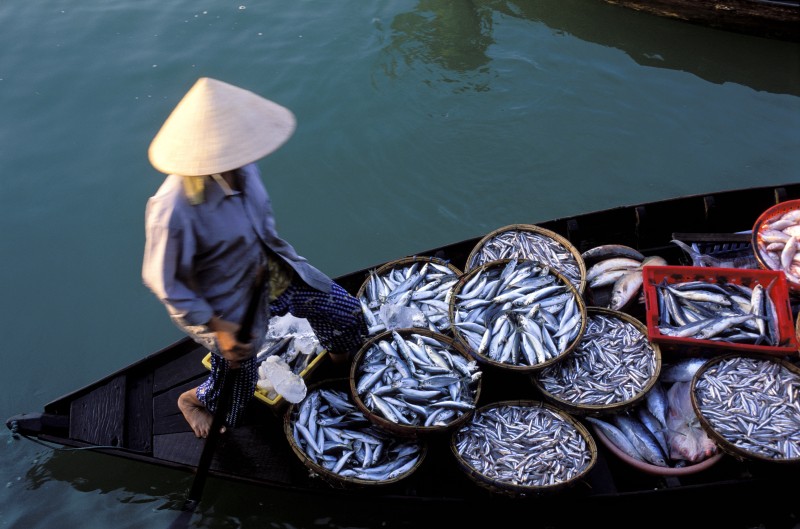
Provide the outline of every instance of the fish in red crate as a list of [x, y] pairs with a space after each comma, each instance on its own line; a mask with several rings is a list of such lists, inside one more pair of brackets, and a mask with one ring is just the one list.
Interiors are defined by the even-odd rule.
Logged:
[[784, 355], [796, 353], [798, 348], [789, 299], [788, 282], [782, 273], [777, 271], [704, 267], [662, 266], [645, 268], [645, 298], [647, 309], [646, 317], [649, 337], [655, 342], [683, 349], [684, 353], [699, 352], [703, 349], [716, 348]]

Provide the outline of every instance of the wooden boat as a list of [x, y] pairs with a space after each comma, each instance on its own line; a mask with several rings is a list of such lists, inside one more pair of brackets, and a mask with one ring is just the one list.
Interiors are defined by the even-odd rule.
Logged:
[[[658, 520], [696, 521], [704, 517], [722, 527], [751, 527], [768, 519], [783, 522], [798, 515], [795, 488], [800, 473], [796, 467], [726, 456], [705, 471], [678, 477], [651, 475], [624, 463], [598, 443], [597, 462], [582, 482], [556, 493], [510, 498], [479, 486], [457, 467], [446, 436], [432, 436], [424, 462], [414, 474], [391, 485], [370, 487], [337, 487], [312, 475], [287, 442], [280, 413], [253, 399], [244, 425], [228, 431], [216, 450], [209, 476], [323, 499], [386, 506], [381, 508], [418, 509], [426, 519], [437, 513], [452, 522], [461, 514], [465, 521], [473, 520], [479, 505], [483, 513], [502, 512], [504, 516], [515, 512], [556, 526], [565, 519], [594, 521], [605, 517], [620, 527], [634, 509], [658, 514]], [[6, 420], [14, 434], [66, 447], [93, 447], [95, 452], [159, 466], [194, 472], [204, 444], [194, 437], [175, 404], [179, 394], [208, 376], [202, 361], [207, 352], [186, 337], [122, 369], [45, 405], [43, 411], [17, 415]], [[648, 255], [661, 255], [671, 264], [691, 264], [681, 250], [670, 242], [675, 232], [705, 234], [705, 239], [725, 239], [725, 235], [750, 230], [758, 216], [773, 204], [800, 197], [800, 183], [733, 190], [625, 206], [551, 220], [521, 219], [565, 237], [581, 252], [606, 243], [626, 244]], [[509, 375], [485, 375], [480, 405], [501, 400], [538, 398], [529, 380]], [[448, 260], [462, 270], [479, 237], [418, 253]], [[309, 382], [347, 376], [346, 367], [323, 361], [310, 377]], [[336, 280], [353, 294], [357, 292], [371, 268], [341, 276]]]
[[604, 0], [609, 3], [668, 18], [725, 30], [762, 37], [796, 42], [800, 40], [800, 3], [796, 0], [724, 0], [720, 1], [710, 0]]

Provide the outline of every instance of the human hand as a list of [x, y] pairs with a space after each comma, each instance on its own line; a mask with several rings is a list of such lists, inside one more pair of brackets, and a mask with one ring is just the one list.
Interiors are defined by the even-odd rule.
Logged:
[[222, 355], [228, 362], [230, 367], [234, 369], [238, 368], [241, 362], [251, 357], [254, 353], [252, 344], [238, 341], [237, 334], [240, 328], [239, 324], [219, 318], [214, 316], [208, 324], [208, 327], [215, 333], [218, 346]]

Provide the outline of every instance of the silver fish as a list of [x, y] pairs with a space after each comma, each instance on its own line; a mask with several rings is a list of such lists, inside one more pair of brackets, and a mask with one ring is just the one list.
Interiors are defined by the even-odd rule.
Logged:
[[453, 442], [459, 457], [476, 472], [495, 481], [524, 486], [549, 486], [564, 483], [583, 475], [593, 462], [587, 440], [575, 426], [553, 410], [539, 405], [498, 405], [477, 411], [454, 435]]
[[509, 228], [498, 233], [482, 243], [481, 247], [474, 253], [466, 269], [470, 270], [492, 261], [512, 258], [534, 260], [554, 268], [567, 277], [575, 288], [581, 289], [584, 279], [580, 265], [574, 253], [557, 239], [531, 229], [517, 228]]
[[737, 356], [720, 360], [706, 367], [694, 386], [698, 412], [705, 418], [716, 433], [741, 450], [767, 458], [800, 461], [800, 375], [777, 361]]
[[575, 349], [565, 358], [534, 374], [534, 378], [544, 391], [561, 400], [577, 406], [595, 405], [602, 406], [627, 402], [639, 396], [655, 377], [657, 365], [655, 350], [644, 332], [631, 323], [615, 315], [589, 311], [586, 331]]
[[292, 409], [290, 416], [293, 438], [299, 449], [312, 461], [327, 471], [340, 476], [378, 482], [399, 479], [413, 471], [422, 457], [423, 446], [419, 440], [397, 438], [374, 426], [349, 399], [347, 392], [325, 388], [318, 388], [307, 395], [305, 399]]
[[358, 359], [354, 368], [354, 381], [357, 395], [371, 412], [393, 423], [410, 426], [424, 426], [436, 409], [446, 403], [457, 412], [449, 419], [454, 420], [475, 407], [481, 373], [475, 362], [468, 362], [461, 353], [450, 345], [451, 340], [443, 335], [435, 333], [429, 336], [411, 330], [395, 331], [376, 336], [372, 345]]
[[[578, 292], [560, 275], [536, 261], [512, 259], [487, 265], [471, 273], [481, 274], [485, 281], [476, 282], [470, 277], [460, 290], [455, 288], [453, 332], [480, 355], [496, 363], [521, 366], [532, 366], [555, 359], [573, 347], [585, 327], [585, 308]], [[472, 289], [480, 290], [477, 296]]]
[[370, 271], [359, 293], [358, 298], [367, 321], [370, 336], [396, 327], [395, 321], [386, 321], [388, 315], [403, 309], [413, 316], [419, 315], [418, 326], [437, 332], [445, 330], [450, 324], [448, 314], [450, 289], [458, 280], [460, 273], [442, 260], [431, 257], [419, 257], [409, 262], [402, 260], [379, 272], [375, 270]]

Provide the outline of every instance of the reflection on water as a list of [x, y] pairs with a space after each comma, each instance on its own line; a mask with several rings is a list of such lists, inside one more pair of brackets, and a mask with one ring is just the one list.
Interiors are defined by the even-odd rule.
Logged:
[[484, 74], [488, 72], [488, 65], [491, 59], [487, 54], [487, 49], [493, 42], [491, 37], [492, 23], [492, 13], [490, 9], [478, 6], [479, 2], [442, 0], [421, 0], [413, 11], [398, 14], [391, 21], [391, 41], [384, 50], [388, 61], [383, 71], [388, 77], [395, 78], [401, 75], [400, 66], [412, 67], [416, 63], [438, 66], [443, 77], [440, 81], [454, 83], [454, 92], [464, 89], [479, 91], [489, 90], [487, 81], [473, 79], [473, 74]]
[[488, 74], [494, 33], [504, 29], [495, 22], [502, 16], [541, 22], [555, 32], [568, 34], [586, 41], [621, 50], [642, 66], [672, 69], [690, 73], [715, 84], [736, 83], [761, 91], [795, 95], [800, 95], [800, 44], [740, 35], [736, 33], [706, 28], [680, 21], [664, 19], [614, 6], [595, 0], [476, 0], [470, 1], [420, 0], [414, 10], [396, 15], [391, 22], [391, 40], [384, 50], [391, 59], [387, 60], [384, 71], [389, 78], [399, 76], [400, 61], [408, 67], [416, 62], [437, 66], [443, 69], [439, 74], [447, 76], [447, 70], [457, 75], [440, 80], [454, 83], [455, 89], [488, 90], [488, 81], [474, 78], [475, 74]]
[[[45, 2], [17, 2], [14, 8], [0, 9], [5, 64], [0, 73], [0, 157], [5, 163], [1, 207], [5, 351], [26, 360], [5, 366], [0, 404], [6, 415], [38, 410], [48, 400], [105, 375], [181, 337], [141, 282], [143, 204], [161, 181], [147, 161], [146, 147], [168, 112], [199, 74], [213, 76], [270, 94], [297, 112], [300, 126], [290, 144], [262, 164], [282, 234], [323, 270], [336, 275], [484, 233], [502, 226], [690, 193], [796, 180], [800, 163], [797, 153], [800, 86], [797, 45], [717, 31], [619, 8], [598, 0], [424, 0], [236, 3], [87, 0], [79, 8]], [[169, 526], [193, 476], [90, 452], [54, 452], [20, 440], [3, 448], [6, 494], [0, 497], [0, 527], [114, 529]], [[274, 491], [210, 480], [194, 527], [380, 527], [417, 524], [433, 514]]]

